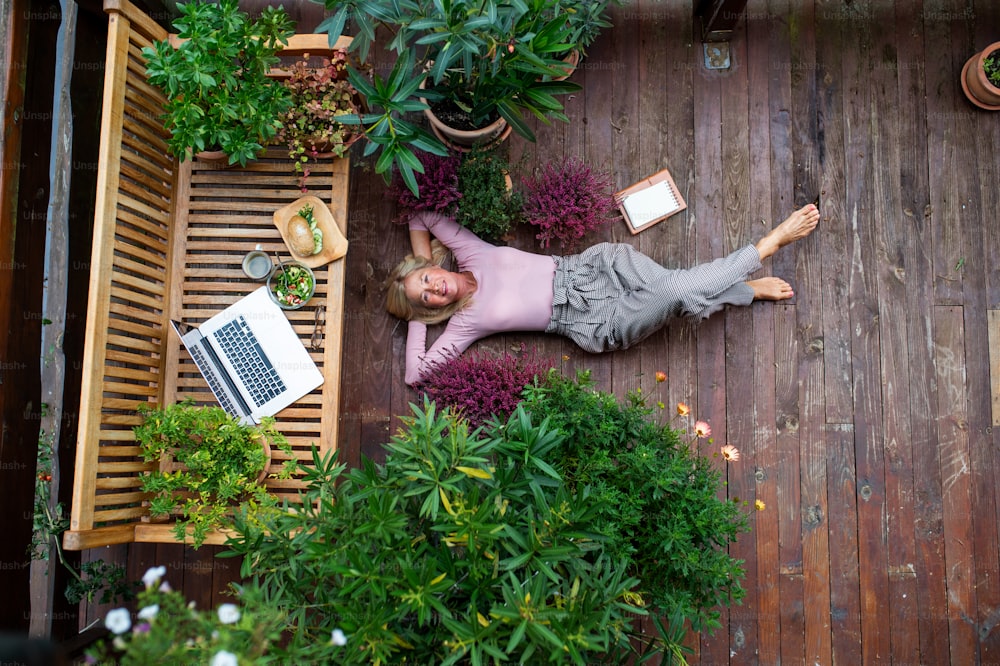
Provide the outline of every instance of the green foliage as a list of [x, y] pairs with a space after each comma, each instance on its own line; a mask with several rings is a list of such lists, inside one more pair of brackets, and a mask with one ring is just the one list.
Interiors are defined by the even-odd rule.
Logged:
[[[608, 553], [595, 528], [600, 499], [584, 486], [569, 487], [551, 465], [564, 441], [546, 422], [534, 421], [521, 409], [506, 422], [469, 433], [467, 423], [425, 401], [388, 445], [385, 464], [365, 460], [360, 468], [348, 471], [332, 456], [321, 459], [314, 452], [314, 466], [306, 468], [308, 488], [301, 505], [251, 518], [237, 517], [237, 536], [228, 541], [233, 553], [244, 557], [242, 573], [266, 591], [267, 602], [288, 615], [287, 640], [272, 647], [271, 655], [276, 661], [354, 664], [423, 663], [583, 663], [596, 654], [625, 655], [633, 616], [646, 613], [632, 604], [630, 591], [638, 582], [625, 572], [624, 562]], [[346, 638], [346, 649], [330, 639], [340, 631]]]
[[684, 433], [656, 423], [640, 393], [632, 393], [623, 404], [610, 394], [594, 390], [589, 373], [579, 373], [574, 381], [553, 370], [545, 384], [527, 388], [523, 405], [535, 421], [546, 420], [563, 435], [562, 442], [550, 457], [572, 491], [588, 487], [599, 502], [595, 526], [608, 539], [607, 548], [612, 557], [629, 559], [629, 574], [641, 580], [639, 589], [659, 611], [687, 619], [694, 630], [718, 628], [718, 606], [740, 601], [745, 594], [738, 581], [743, 577], [742, 561], [731, 558], [726, 549], [749, 525], [738, 503], [718, 497], [720, 474]]
[[75, 604], [85, 600], [89, 603], [98, 602], [102, 604], [112, 603], [119, 599], [132, 599], [135, 595], [133, 587], [126, 579], [125, 568], [119, 564], [111, 564], [99, 559], [81, 564], [79, 575], [71, 578], [64, 593], [67, 600], [71, 603]]
[[173, 24], [183, 42], [176, 48], [166, 40], [141, 49], [147, 61], [147, 79], [166, 94], [165, 126], [171, 133], [169, 148], [182, 161], [193, 152], [220, 149], [229, 154], [229, 162], [244, 165], [255, 157], [282, 126], [278, 116], [290, 106], [289, 93], [281, 84], [267, 76], [270, 68], [278, 62], [277, 53], [293, 33], [293, 23], [282, 8], [266, 7], [256, 21], [238, 9], [237, 0], [221, 0], [217, 3], [194, 0], [177, 5], [181, 15]]
[[987, 78], [993, 86], [1000, 87], [1000, 49], [990, 53], [983, 61], [984, 70]]
[[510, 231], [512, 227], [520, 221], [524, 198], [519, 193], [508, 190], [507, 177], [511, 169], [509, 164], [498, 151], [476, 148], [465, 155], [458, 169], [458, 188], [462, 195], [457, 204], [455, 220], [482, 238], [499, 239]]
[[37, 456], [32, 538], [28, 548], [30, 559], [48, 561], [52, 551], [70, 576], [64, 594], [66, 599], [74, 604], [85, 600], [89, 602], [110, 603], [120, 600], [128, 600], [134, 597], [134, 591], [125, 579], [125, 570], [122, 565], [106, 563], [103, 559], [92, 560], [77, 567], [69, 562], [62, 547], [62, 534], [70, 526], [62, 503], [53, 503], [52, 493], [53, 475], [53, 436], [43, 431], [40, 435]]
[[611, 27], [607, 12], [608, 0], [570, 0], [560, 3], [560, 8], [566, 20], [569, 31], [568, 41], [585, 54], [587, 49], [604, 29]]
[[347, 52], [338, 48], [329, 58], [324, 58], [322, 66], [311, 66], [305, 59], [297, 61], [292, 67], [290, 76], [282, 83], [290, 94], [291, 105], [280, 117], [280, 126], [274, 142], [286, 145], [297, 173], [301, 175], [303, 189], [309, 173], [309, 161], [324, 152], [330, 152], [339, 157], [343, 155], [358, 135], [352, 127], [341, 122], [341, 117], [358, 112], [361, 104], [360, 94], [347, 79]]
[[[273, 500], [258, 479], [267, 464], [264, 440], [292, 455], [287, 440], [275, 427], [273, 418], [263, 419], [260, 426], [245, 425], [218, 406], [195, 406], [191, 399], [160, 409], [141, 404], [138, 409], [144, 422], [133, 430], [145, 462], [157, 462], [168, 456], [180, 467], [174, 470], [157, 469], [142, 477], [142, 491], [155, 494], [151, 501], [150, 512], [153, 516], [164, 516], [176, 512], [181, 513], [174, 527], [175, 535], [180, 541], [190, 528], [194, 547], [200, 547], [209, 531], [226, 525], [233, 503], [248, 502], [254, 507], [273, 505]], [[280, 476], [287, 478], [292, 473], [292, 464], [286, 464]]]
[[[559, 0], [472, 0], [389, 2], [382, 0], [325, 0], [330, 15], [316, 31], [328, 33], [333, 44], [350, 20], [354, 36], [351, 48], [357, 50], [365, 61], [379, 25], [392, 35], [387, 47], [396, 52], [402, 79], [413, 86], [391, 85], [396, 70], [386, 83], [375, 77], [371, 89], [379, 94], [377, 104], [368, 99], [373, 112], [361, 118], [370, 139], [380, 139], [367, 152], [383, 151], [375, 170], [389, 178], [395, 165], [409, 188], [417, 195], [417, 185], [411, 171], [423, 172], [409, 145], [425, 138], [408, 131], [393, 134], [388, 128], [401, 124], [401, 111], [427, 108], [418, 98], [446, 102], [467, 114], [473, 127], [481, 127], [502, 116], [518, 134], [529, 140], [536, 138], [524, 117], [529, 114], [548, 124], [552, 119], [567, 120], [557, 96], [580, 90], [578, 84], [549, 80], [563, 73], [561, 57], [577, 45], [568, 40], [587, 31], [574, 28]], [[436, 155], [444, 147], [435, 139], [431, 140]], [[352, 78], [352, 83], [366, 95], [363, 85]], [[418, 92], [417, 86], [426, 79], [426, 89]], [[582, 0], [572, 5], [587, 6]], [[427, 146], [413, 146], [427, 151]]]
[[239, 603], [222, 604], [216, 611], [199, 609], [188, 603], [182, 593], [170, 589], [169, 583], [160, 585], [160, 577], [150, 574], [166, 572], [164, 567], [155, 567], [146, 573], [147, 586], [139, 595], [137, 616], [133, 619], [127, 609], [121, 608], [109, 612], [104, 624], [112, 633], [111, 641], [103, 640], [87, 651], [88, 663], [115, 664], [130, 666], [197, 664], [229, 665], [238, 663], [257, 664], [268, 663], [268, 651], [271, 644], [280, 641], [285, 621], [284, 615], [267, 604], [261, 591], [255, 588], [236, 588]]
[[368, 142], [364, 152], [365, 157], [381, 151], [374, 170], [383, 175], [387, 183], [391, 181], [393, 166], [397, 169], [408, 188], [417, 196], [418, 189], [414, 172], [424, 173], [423, 167], [413, 151], [417, 150], [443, 156], [447, 154], [446, 148], [432, 135], [420, 126], [406, 119], [406, 114], [421, 111], [428, 107], [416, 96], [420, 83], [426, 78], [424, 74], [414, 75], [412, 53], [403, 53], [395, 63], [388, 78], [384, 79], [375, 73], [370, 80], [353, 68], [349, 68], [348, 79], [364, 98], [369, 110], [362, 115], [350, 114], [340, 117], [343, 124], [361, 124]]

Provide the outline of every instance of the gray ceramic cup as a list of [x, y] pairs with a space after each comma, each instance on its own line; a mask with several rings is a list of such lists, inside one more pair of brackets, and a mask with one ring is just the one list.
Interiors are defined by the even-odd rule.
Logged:
[[248, 252], [245, 256], [242, 263], [242, 268], [245, 274], [252, 279], [257, 281], [261, 281], [267, 278], [273, 268], [273, 264], [269, 255], [262, 250], [259, 244], [255, 250]]

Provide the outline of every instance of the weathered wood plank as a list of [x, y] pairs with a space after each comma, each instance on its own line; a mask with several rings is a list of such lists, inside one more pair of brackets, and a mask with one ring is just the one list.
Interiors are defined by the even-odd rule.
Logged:
[[[929, 226], [930, 196], [927, 168], [929, 158], [926, 125], [926, 108], [924, 21], [935, 19], [922, 8], [896, 3], [896, 54], [895, 67], [899, 103], [891, 117], [902, 137], [896, 141], [900, 153], [900, 210], [894, 214], [896, 242], [902, 245], [895, 272], [906, 301], [904, 312], [906, 339], [895, 343], [904, 345], [909, 369], [906, 391], [909, 398], [909, 422], [902, 425], [903, 444], [910, 447], [913, 487], [908, 506], [902, 509], [912, 515], [914, 547], [913, 576], [915, 606], [904, 621], [916, 621], [920, 661], [924, 663], [947, 663], [947, 608], [943, 554], [940, 473], [932, 391], [934, 373], [931, 343], [931, 319], [934, 283], [931, 230]], [[904, 528], [908, 520], [902, 516], [894, 523]], [[895, 414], [900, 405], [888, 405], [889, 414]], [[914, 646], [901, 646], [912, 657]], [[890, 276], [883, 290], [894, 284]], [[893, 638], [893, 649], [902, 642]], [[887, 429], [887, 443], [893, 437]], [[906, 559], [893, 556], [896, 563]], [[890, 471], [894, 459], [890, 454]]]
[[858, 500], [853, 427], [849, 424], [828, 424], [826, 430], [828, 482], [828, 520], [830, 555], [830, 626], [832, 637], [831, 664], [859, 664], [862, 642], [857, 504]]
[[[722, 254], [728, 253], [756, 239], [751, 237], [760, 231], [752, 226], [749, 213], [751, 182], [749, 124], [745, 121], [749, 104], [748, 47], [745, 31], [741, 30], [731, 35], [730, 52], [735, 66], [721, 82], [721, 145], [723, 192], [722, 206], [718, 213], [721, 219], [723, 238]], [[750, 308], [731, 308], [724, 313], [725, 334], [724, 339], [725, 431], [713, 431], [716, 446], [710, 449], [713, 455], [718, 453], [718, 446], [729, 443], [745, 450], [748, 457], [752, 460], [754, 436], [754, 369], [739, 360], [753, 354], [756, 337], [753, 333], [754, 307], [769, 308], [768, 304], [759, 304]], [[758, 640], [756, 626], [745, 622], [742, 609], [736, 608], [722, 616], [728, 623], [728, 653], [732, 662], [751, 663], [757, 651]], [[745, 462], [726, 466], [727, 490], [729, 498], [753, 498], [755, 481], [752, 471]], [[752, 558], [754, 549], [753, 538], [742, 538], [729, 548], [732, 556], [745, 560]], [[745, 606], [756, 607], [756, 577], [752, 570], [747, 570]], [[713, 661], [725, 656], [717, 652], [705, 653], [706, 659]], [[723, 636], [715, 642], [721, 645]]]
[[973, 526], [970, 517], [972, 511], [968, 422], [967, 382], [965, 364], [963, 308], [956, 306], [939, 306], [934, 308], [933, 337], [934, 342], [936, 378], [938, 388], [936, 406], [942, 485], [945, 569], [948, 595], [948, 615], [950, 663], [975, 663], [977, 636], [969, 618], [976, 617], [975, 558]]
[[[769, 304], [756, 304], [752, 309], [753, 348], [748, 353], [753, 358], [751, 386], [745, 389], [752, 394], [751, 410], [753, 425], [752, 446], [747, 447], [739, 468], [741, 476], [753, 475], [753, 485], [739, 495], [752, 504], [757, 499], [765, 503], [765, 511], [753, 513], [752, 537], [755, 549], [747, 558], [747, 569], [745, 610], [735, 609], [731, 614], [731, 624], [735, 624], [734, 618], [745, 618], [742, 628], [746, 644], [744, 660], [757, 659], [761, 663], [776, 663], [780, 657], [779, 645], [781, 608], [779, 599], [777, 467], [780, 463], [777, 456], [775, 414], [775, 366], [774, 307]], [[748, 163], [750, 175], [747, 220], [748, 241], [752, 242], [766, 230], [763, 222], [772, 218], [771, 204], [772, 200], [769, 98], [767, 92], [772, 67], [769, 34], [773, 17], [768, 10], [768, 2], [762, 1], [748, 3], [746, 15], [746, 59], [749, 96], [748, 103]], [[734, 356], [736, 361], [746, 356]]]
[[872, 8], [873, 51], [880, 59], [870, 73], [872, 133], [880, 139], [872, 144], [873, 163], [880, 166], [873, 173], [871, 210], [877, 251], [875, 269], [879, 308], [879, 348], [880, 352], [886, 507], [891, 518], [886, 522], [889, 584], [888, 620], [892, 658], [908, 662], [920, 662], [918, 616], [917, 580], [914, 564], [912, 447], [909, 432], [909, 373], [906, 320], [905, 256], [909, 235], [901, 199], [901, 130], [898, 116], [889, 110], [900, 106], [897, 73], [900, 68], [900, 56], [896, 49], [899, 32], [892, 29], [896, 19], [895, 8], [885, 5]]
[[780, 662], [799, 663], [805, 659], [804, 626], [805, 600], [804, 596], [801, 494], [801, 463], [799, 365], [802, 353], [796, 325], [794, 305], [781, 304], [775, 306], [774, 338], [775, 354], [775, 392], [776, 444], [780, 463], [777, 470], [777, 501], [774, 508], [778, 516], [779, 593], [781, 606], [780, 631]]

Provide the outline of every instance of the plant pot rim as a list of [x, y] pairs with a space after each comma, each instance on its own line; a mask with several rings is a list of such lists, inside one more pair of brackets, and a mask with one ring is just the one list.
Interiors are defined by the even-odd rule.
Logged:
[[963, 91], [969, 100], [978, 107], [987, 110], [1000, 110], [1000, 103], [992, 104], [976, 95], [969, 83], [969, 77], [974, 75], [978, 87], [987, 94], [992, 96], [1000, 101], [1000, 87], [994, 86], [986, 76], [983, 67], [983, 59], [995, 52], [1000, 51], [1000, 41], [990, 44], [968, 59], [963, 67], [960, 80]]

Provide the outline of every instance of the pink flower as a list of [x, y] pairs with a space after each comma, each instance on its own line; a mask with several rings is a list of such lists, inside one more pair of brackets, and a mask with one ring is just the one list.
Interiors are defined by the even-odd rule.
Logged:
[[711, 435], [711, 428], [706, 422], [702, 421], [696, 421], [694, 428], [695, 433], [698, 438], [705, 438]]
[[740, 452], [736, 447], [727, 444], [721, 448], [721, 453], [724, 459], [728, 462], [734, 462], [739, 460], [740, 456]]

